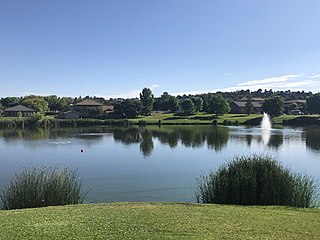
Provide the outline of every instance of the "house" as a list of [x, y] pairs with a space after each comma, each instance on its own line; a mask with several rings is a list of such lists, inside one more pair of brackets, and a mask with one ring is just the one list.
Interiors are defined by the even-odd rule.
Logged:
[[109, 105], [105, 105], [101, 107], [103, 108], [102, 109], [103, 113], [107, 114], [113, 112], [114, 112], [114, 106]]
[[67, 111], [60, 113], [59, 118], [68, 119], [78, 119], [80, 118], [80, 114], [77, 112], [72, 110], [68, 110], [70, 111]]
[[[243, 98], [236, 101], [232, 101], [230, 104], [231, 112], [229, 113], [239, 114], [243, 114], [247, 113], [246, 105], [248, 100], [247, 98]], [[264, 99], [260, 98], [252, 98], [251, 102], [253, 106], [253, 113], [261, 113], [262, 111], [262, 106], [264, 102]]]
[[70, 110], [72, 110], [79, 113], [80, 115], [80, 117], [87, 118], [91, 117], [95, 117], [99, 111], [101, 111], [103, 104], [102, 104], [90, 99], [86, 99], [82, 101], [78, 103], [77, 103], [70, 107]]
[[30, 108], [26, 107], [22, 105], [18, 105], [13, 107], [8, 108], [3, 111], [4, 115], [4, 117], [15, 117], [19, 116], [19, 113], [23, 114], [22, 115], [22, 117], [27, 117], [31, 115], [31, 114], [36, 112], [36, 111]]
[[299, 110], [306, 108], [306, 100], [301, 100], [295, 99], [297, 100], [292, 100], [286, 101], [284, 102], [285, 108], [289, 108], [293, 105], [296, 105], [297, 109], [301, 109]]

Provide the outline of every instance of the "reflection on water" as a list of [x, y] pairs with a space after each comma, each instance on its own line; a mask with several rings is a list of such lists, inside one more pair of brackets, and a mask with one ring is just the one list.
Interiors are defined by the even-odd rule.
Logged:
[[140, 149], [144, 156], [146, 157], [150, 156], [154, 147], [154, 140], [159, 140], [163, 145], [167, 145], [172, 148], [178, 147], [179, 142], [183, 146], [190, 148], [199, 148], [206, 144], [208, 148], [217, 151], [221, 151], [228, 141], [229, 137], [229, 129], [224, 127], [214, 127], [208, 126], [194, 127], [190, 128], [189, 126], [179, 126], [175, 127], [157, 127], [139, 128], [135, 127], [129, 128], [114, 129], [114, 137], [115, 141], [120, 142], [127, 145], [140, 143]]
[[194, 177], [211, 169], [216, 169], [227, 160], [236, 155], [244, 155], [254, 153], [262, 153], [272, 155], [294, 170], [306, 172], [314, 176], [320, 177], [319, 171], [320, 165], [320, 127], [292, 128], [274, 128], [264, 136], [260, 127], [248, 127], [238, 126], [232, 127], [198, 126], [157, 126], [139, 127], [112, 127], [79, 128], [19, 130], [0, 130], [0, 160], [1, 164], [0, 173], [0, 189], [9, 178], [26, 166], [31, 165], [44, 165], [59, 164], [77, 169], [90, 190], [88, 202], [139, 201], [195, 201], [194, 192]]
[[268, 145], [268, 144], [270, 140], [271, 134], [271, 130], [269, 129], [262, 129], [262, 141], [264, 145]]
[[157, 127], [153, 126], [148, 128], [142, 127], [112, 128], [100, 127], [102, 128], [74, 128], [52, 129], [14, 129], [0, 130], [0, 138], [8, 144], [23, 140], [27, 144], [36, 141], [51, 139], [51, 144], [62, 145], [71, 143], [71, 141], [65, 141], [62, 139], [77, 139], [87, 141], [92, 143], [102, 141], [105, 136], [113, 136], [114, 141], [125, 145], [138, 144], [143, 155], [147, 157], [151, 155], [154, 148], [154, 141], [157, 140], [163, 145], [167, 145], [171, 148], [176, 148], [180, 144], [188, 148], [200, 148], [204, 146], [217, 152], [222, 151], [230, 139], [247, 143], [250, 147], [253, 142], [260, 143], [271, 148], [277, 149], [283, 145], [284, 139], [291, 141], [305, 141], [307, 147], [313, 151], [320, 152], [320, 127], [306, 127], [302, 129], [287, 128], [285, 129], [268, 129], [241, 127], [223, 127], [201, 126], [167, 126]]
[[319, 127], [311, 126], [309, 127], [305, 127], [304, 130], [306, 142], [306, 146], [310, 149], [316, 152], [320, 153], [320, 129]]

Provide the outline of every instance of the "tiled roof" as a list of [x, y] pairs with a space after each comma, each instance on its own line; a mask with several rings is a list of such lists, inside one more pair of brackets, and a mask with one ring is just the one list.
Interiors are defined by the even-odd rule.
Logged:
[[100, 106], [104, 105], [102, 104], [90, 99], [86, 99], [82, 101], [73, 105], [77, 106]]
[[285, 104], [290, 104], [294, 103], [301, 104], [306, 104], [306, 100], [288, 100], [290, 101], [285, 101]]
[[103, 111], [114, 111], [114, 107], [110, 105], [104, 105], [102, 108]]
[[[239, 107], [246, 107], [246, 102], [238, 101], [233, 101], [233, 103], [237, 105]], [[259, 108], [263, 106], [262, 105], [260, 102], [252, 102], [253, 107]]]
[[22, 105], [18, 105], [10, 108], [5, 109], [4, 112], [34, 112], [36, 111], [32, 109], [24, 106]]

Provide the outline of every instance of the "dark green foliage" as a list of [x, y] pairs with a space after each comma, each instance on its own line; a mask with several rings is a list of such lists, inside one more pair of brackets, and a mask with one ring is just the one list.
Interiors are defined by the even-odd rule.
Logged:
[[27, 120], [28, 124], [28, 125], [37, 127], [38, 126], [39, 126], [41, 122], [44, 117], [43, 114], [39, 113], [32, 113], [28, 118]]
[[21, 104], [30, 108], [38, 112], [44, 112], [49, 110], [48, 103], [44, 98], [45, 97], [39, 96], [32, 95], [24, 97], [22, 101], [21, 100]]
[[226, 165], [219, 168], [217, 172], [211, 172], [207, 175], [197, 179], [197, 190], [196, 194], [198, 202], [209, 203], [229, 204], [252, 205], [283, 205], [297, 207], [314, 207], [318, 196], [318, 189], [315, 181], [313, 178], [292, 172], [280, 165], [281, 164], [268, 156], [262, 156], [254, 155], [248, 157], [244, 156], [236, 157]]
[[139, 101], [135, 99], [127, 99], [122, 101], [114, 104], [114, 110], [115, 114], [118, 114], [126, 118], [134, 118], [138, 116], [141, 105]]
[[284, 100], [283, 98], [278, 96], [274, 96], [274, 97], [269, 98], [265, 100], [262, 107], [263, 111], [267, 113], [268, 114], [273, 117], [282, 115], [284, 110]]
[[168, 94], [168, 92], [164, 92], [161, 96], [161, 97], [155, 99], [154, 102], [153, 107], [155, 110], [168, 111], [174, 112], [178, 110], [179, 103], [178, 99], [174, 96]]
[[38, 207], [52, 206], [83, 203], [85, 195], [81, 193], [82, 185], [77, 176], [77, 172], [66, 168], [60, 169], [57, 167], [46, 168], [46, 167], [39, 168], [33, 167], [35, 168], [26, 168], [21, 173], [14, 176], [6, 187], [2, 191], [0, 195], [1, 204], [1, 208], [6, 210], [13, 209], [31, 208]]
[[318, 93], [314, 95], [308, 98], [307, 98], [306, 102], [307, 100], [307, 108], [310, 113], [319, 114], [320, 114], [320, 93]]
[[150, 115], [153, 109], [154, 95], [153, 97], [152, 91], [148, 88], [144, 88], [140, 94], [141, 108], [141, 113], [146, 116]]
[[212, 113], [218, 115], [220, 115], [227, 114], [231, 109], [227, 100], [220, 94], [210, 94], [208, 95], [207, 106], [207, 111], [208, 113]]
[[189, 115], [195, 112], [195, 106], [193, 102], [190, 98], [188, 98], [184, 99], [181, 103], [181, 109], [183, 114], [188, 115]]
[[8, 97], [4, 98], [1, 98], [0, 101], [1, 105], [5, 108], [12, 107], [17, 105], [20, 104], [21, 99], [17, 97]]
[[203, 106], [203, 99], [201, 97], [195, 96], [196, 97], [191, 97], [191, 99], [194, 104], [195, 112], [197, 113], [202, 110]]

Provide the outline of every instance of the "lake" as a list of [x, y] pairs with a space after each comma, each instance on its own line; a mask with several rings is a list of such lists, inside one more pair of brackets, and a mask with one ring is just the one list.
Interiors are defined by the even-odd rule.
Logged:
[[1, 163], [0, 174], [0, 187], [3, 187], [14, 174], [29, 166], [51, 166], [57, 164], [62, 167], [69, 167], [77, 170], [84, 184], [85, 189], [89, 191], [86, 202], [144, 201], [187, 202], [195, 202], [194, 187], [195, 177], [210, 170], [216, 170], [219, 166], [237, 155], [260, 154], [268, 154], [274, 157], [293, 170], [320, 178], [320, 127], [278, 128], [265, 132], [258, 127], [170, 126], [151, 126], [147, 127], [113, 128], [109, 127], [23, 130], [0, 130], [0, 159]]

